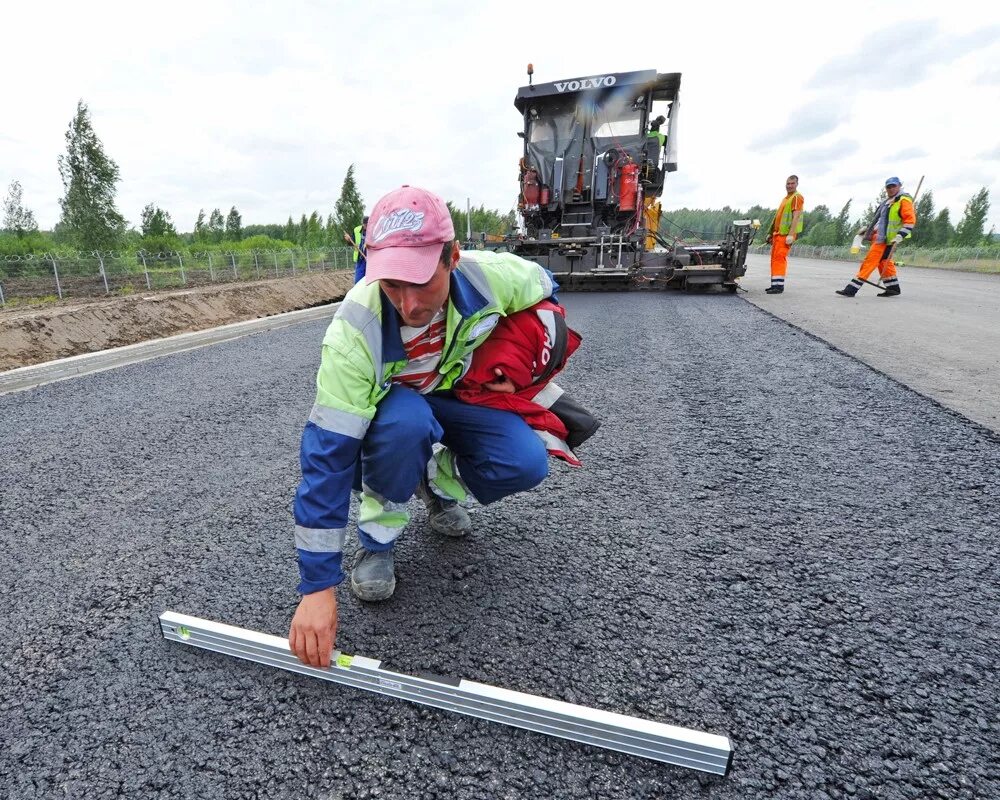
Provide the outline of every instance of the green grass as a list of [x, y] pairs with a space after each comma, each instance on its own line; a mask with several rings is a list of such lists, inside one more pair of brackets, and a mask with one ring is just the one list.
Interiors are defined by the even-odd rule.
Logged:
[[57, 295], [47, 295], [43, 296], [26, 298], [22, 297], [13, 297], [5, 298], [5, 305], [0, 310], [12, 310], [57, 304], [60, 301]]
[[925, 269], [937, 269], [980, 273], [987, 274], [1000, 274], [1000, 262], [983, 259], [962, 259], [950, 262], [932, 262], [916, 260], [912, 261], [904, 256], [902, 260], [897, 260], [896, 265], [904, 267], [913, 267]]
[[[942, 249], [920, 248], [908, 248], [904, 246], [892, 256], [897, 266], [970, 272], [985, 274], [1000, 274], [1000, 252], [995, 248], [948, 248]], [[791, 253], [793, 257], [811, 258], [852, 262], [860, 262], [864, 253], [850, 254], [848, 247], [819, 247], [803, 245], [797, 249], [793, 249]], [[754, 245], [750, 252], [765, 256], [771, 251], [768, 246]]]

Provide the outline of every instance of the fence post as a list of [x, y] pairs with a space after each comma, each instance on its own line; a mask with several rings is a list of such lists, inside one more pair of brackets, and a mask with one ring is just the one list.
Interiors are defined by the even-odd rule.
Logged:
[[213, 266], [212, 261], [212, 256], [210, 251], [207, 255], [208, 255], [208, 263], [210, 275], [210, 282], [215, 282]]
[[292, 272], [293, 277], [295, 274], [295, 269], [294, 254], [292, 250], [289, 250], [290, 260]]
[[148, 268], [144, 252], [140, 252], [140, 257], [142, 261], [143, 265], [145, 278], [147, 287], [147, 290], [151, 290], [151, 286], [150, 277], [148, 272]]
[[255, 269], [258, 281], [261, 279], [261, 273], [258, 256], [258, 250], [253, 250], [254, 255]]
[[5, 300], [2, 286], [2, 282], [0, 282], [0, 307], [5, 307]]
[[278, 258], [277, 251], [273, 251], [274, 258], [275, 272], [275, 277], [277, 278], [279, 277], [279, 273]]
[[182, 285], [186, 285], [186, 278], [183, 261], [182, 254], [178, 251], [177, 255], [181, 271]]
[[239, 279], [235, 257], [235, 253], [232, 251], [230, 251], [230, 255], [233, 269], [234, 279], [237, 280]]
[[100, 274], [103, 280], [105, 287], [106, 294], [109, 294], [109, 288], [106, 273], [103, 256], [99, 251], [95, 251], [99, 261], [99, 268]]
[[50, 256], [52, 263], [55, 279], [57, 289], [57, 293], [60, 300], [63, 299], [63, 295], [59, 278], [57, 265], [56, 260], [54, 256]]

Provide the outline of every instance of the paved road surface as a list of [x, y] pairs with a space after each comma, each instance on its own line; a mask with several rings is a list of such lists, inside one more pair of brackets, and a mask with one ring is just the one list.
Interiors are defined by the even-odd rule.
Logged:
[[[822, 338], [898, 380], [996, 432], [1000, 432], [1000, 275], [994, 275], [916, 268], [901, 268], [900, 278], [903, 294], [897, 298], [877, 298], [875, 287], [865, 286], [854, 300], [837, 296], [833, 291], [844, 286], [856, 272], [856, 263], [790, 258], [785, 294], [769, 297], [763, 291], [769, 284], [769, 259], [765, 256], [751, 256], [743, 285], [750, 293], [741, 295], [762, 308]], [[859, 410], [865, 424], [892, 425], [875, 402]]]
[[[562, 383], [601, 415], [605, 425], [582, 449], [582, 470], [555, 464], [544, 488], [476, 511], [469, 541], [446, 541], [413, 529], [399, 544], [397, 597], [366, 607], [342, 592], [341, 647], [405, 672], [433, 671], [729, 735], [737, 748], [733, 772], [722, 779], [453, 715], [170, 644], [160, 639], [156, 618], [165, 608], [281, 635], [297, 600], [288, 506], [297, 480], [297, 441], [310, 405], [323, 323], [307, 323], [0, 397], [0, 798], [36, 798], [581, 798], [839, 799], [1000, 797], [997, 591], [1000, 584], [1000, 438], [731, 295], [566, 295], [571, 319], [586, 337]], [[893, 425], [854, 424], [856, 409], [876, 406]]]

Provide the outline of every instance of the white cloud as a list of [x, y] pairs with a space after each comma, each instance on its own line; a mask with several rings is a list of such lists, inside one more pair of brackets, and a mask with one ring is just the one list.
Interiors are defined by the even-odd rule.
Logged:
[[929, 156], [928, 151], [921, 147], [914, 146], [900, 150], [894, 153], [890, 152], [885, 154], [884, 160], [888, 161], [892, 160], [901, 161], [925, 158]]
[[[968, 188], [967, 197], [971, 197], [983, 186], [989, 186], [996, 183], [999, 171], [995, 165], [985, 169], [975, 166], [964, 166], [956, 169], [942, 176], [936, 185], [934, 189], [955, 189]], [[993, 202], [1000, 201], [1000, 197], [994, 195]]]
[[982, 72], [975, 78], [975, 82], [980, 85], [990, 86], [995, 87], [1000, 86], [1000, 67], [993, 67]]
[[427, 185], [453, 201], [506, 209], [515, 203], [521, 120], [512, 102], [529, 60], [535, 63], [537, 81], [650, 68], [683, 73], [679, 171], [668, 176], [663, 202], [665, 208], [773, 205], [783, 193], [785, 175], [799, 172], [808, 204], [839, 208], [851, 197], [863, 209], [887, 175], [898, 173], [913, 187], [923, 173], [938, 205], [947, 204], [956, 219], [968, 198], [984, 183], [994, 192], [994, 223], [1000, 222], [1000, 184], [983, 162], [996, 164], [999, 11], [987, 3], [970, 16], [927, 0], [911, 0], [897, 12], [859, 0], [797, 8], [794, 26], [781, 25], [747, 5], [670, 7], [670, 47], [606, 46], [608, 42], [638, 42], [627, 22], [612, 36], [605, 4], [582, 1], [572, 7], [519, 2], [415, 4], [398, 0], [354, 4], [294, 1], [278, 6], [181, 0], [164, 7], [121, 2], [14, 4], [3, 13], [6, 32], [44, 32], [44, 58], [36, 35], [9, 35], [3, 44], [6, 63], [20, 65], [24, 79], [4, 82], [1, 98], [5, 112], [0, 139], [0, 194], [13, 178], [22, 182], [26, 204], [46, 227], [56, 222], [62, 189], [55, 163], [78, 98], [89, 103], [96, 131], [121, 169], [119, 207], [134, 223], [148, 201], [167, 209], [182, 229], [190, 230], [199, 209], [239, 207], [246, 223], [279, 222], [314, 210], [329, 214], [351, 162], [369, 207], [384, 192], [404, 182]]
[[837, 105], [833, 97], [824, 97], [812, 103], [795, 109], [790, 113], [788, 121], [779, 129], [759, 135], [750, 142], [750, 148], [766, 151], [798, 142], [813, 140], [835, 130], [843, 121], [843, 112]]
[[996, 44], [1000, 35], [1000, 24], [978, 26], [955, 36], [941, 29], [940, 19], [922, 18], [895, 22], [867, 35], [853, 52], [832, 59], [817, 70], [807, 85], [811, 88], [849, 90], [867, 89], [877, 91], [899, 85], [911, 86], [922, 81], [933, 69], [948, 65], [954, 61]]
[[801, 151], [797, 154], [797, 159], [805, 164], [824, 164], [828, 162], [841, 160], [857, 152], [859, 148], [859, 144], [856, 140], [843, 138], [836, 141], [814, 146]]

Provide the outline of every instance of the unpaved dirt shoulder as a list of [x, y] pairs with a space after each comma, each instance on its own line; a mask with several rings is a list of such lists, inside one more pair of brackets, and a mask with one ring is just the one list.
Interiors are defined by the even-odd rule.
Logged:
[[11, 312], [0, 315], [0, 371], [172, 335], [268, 316], [336, 301], [344, 296], [353, 283], [353, 273], [341, 271], [254, 282], [106, 299], [91, 303]]

